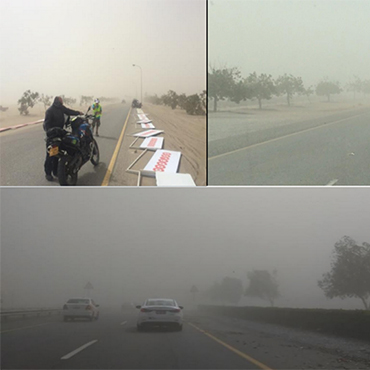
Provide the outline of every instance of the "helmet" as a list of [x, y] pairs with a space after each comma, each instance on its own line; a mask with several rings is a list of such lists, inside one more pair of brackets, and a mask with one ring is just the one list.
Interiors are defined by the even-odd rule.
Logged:
[[94, 101], [95, 103], [99, 103], [100, 102], [99, 99], [95, 99]]

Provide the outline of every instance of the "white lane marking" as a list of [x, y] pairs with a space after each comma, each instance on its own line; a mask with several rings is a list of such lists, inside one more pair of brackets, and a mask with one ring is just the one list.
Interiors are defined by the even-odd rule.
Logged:
[[339, 180], [338, 179], [334, 179], [330, 181], [326, 186], [332, 186], [336, 184]]
[[96, 340], [94, 340], [90, 342], [69, 353], [61, 358], [63, 360], [65, 360], [70, 358], [76, 354], [80, 352], [89, 346], [98, 341]]
[[123, 325], [127, 323], [127, 321], [125, 321], [120, 324], [121, 325]]

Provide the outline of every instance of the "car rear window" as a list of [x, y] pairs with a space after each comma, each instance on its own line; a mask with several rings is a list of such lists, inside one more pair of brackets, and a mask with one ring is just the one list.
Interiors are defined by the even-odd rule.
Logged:
[[68, 303], [79, 304], [89, 304], [89, 300], [87, 299], [70, 299], [66, 302]]
[[152, 300], [147, 300], [146, 305], [149, 306], [175, 306], [175, 302], [172, 300], [158, 300], [150, 299]]

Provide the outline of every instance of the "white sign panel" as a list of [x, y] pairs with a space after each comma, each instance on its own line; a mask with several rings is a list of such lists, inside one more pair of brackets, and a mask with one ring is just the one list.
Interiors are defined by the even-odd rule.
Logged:
[[163, 143], [164, 139], [163, 137], [149, 137], [145, 139], [140, 146], [140, 148], [153, 150], [160, 149], [163, 147]]
[[139, 120], [141, 121], [137, 121], [137, 124], [147, 123], [151, 123], [153, 121], [149, 120]]
[[171, 186], [175, 187], [179, 186], [180, 187], [192, 187], [196, 186], [190, 174], [176, 173], [172, 173], [156, 172], [156, 182], [157, 186], [167, 186], [171, 187]]
[[139, 114], [143, 114], [144, 113], [142, 109], [138, 108], [137, 109], [137, 113]]
[[141, 126], [143, 128], [155, 128], [155, 126], [151, 123], [142, 123]]
[[139, 119], [142, 121], [148, 121], [149, 120], [147, 116], [144, 114], [138, 114]]
[[144, 171], [164, 172], [169, 173], [175, 173], [177, 172], [181, 155], [181, 152], [170, 151], [164, 150], [157, 150], [152, 157], [144, 169]]
[[163, 130], [147, 130], [149, 131], [144, 131], [139, 133], [133, 134], [133, 136], [144, 137], [148, 137], [157, 135], [163, 132]]

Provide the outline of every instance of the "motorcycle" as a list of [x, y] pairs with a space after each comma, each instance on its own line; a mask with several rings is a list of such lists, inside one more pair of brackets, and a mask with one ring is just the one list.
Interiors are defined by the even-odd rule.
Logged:
[[93, 136], [90, 122], [94, 119], [94, 115], [87, 115], [91, 108], [90, 106], [85, 115], [75, 117], [71, 120], [69, 116], [65, 125], [67, 129], [56, 127], [49, 129], [46, 134], [47, 149], [50, 157], [58, 157], [58, 177], [60, 185], [65, 186], [72, 186], [76, 185], [78, 177], [78, 172], [84, 164], [90, 161], [96, 167], [99, 163], [100, 156], [98, 144]]

